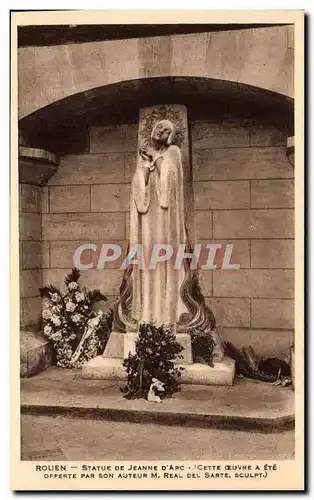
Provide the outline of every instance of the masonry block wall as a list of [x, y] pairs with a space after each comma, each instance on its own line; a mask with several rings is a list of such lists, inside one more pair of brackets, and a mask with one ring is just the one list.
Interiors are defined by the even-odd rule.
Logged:
[[294, 319], [293, 311], [294, 307], [294, 247], [293, 243], [294, 229], [294, 170], [287, 160], [285, 152], [286, 135], [277, 128], [256, 123], [233, 123], [211, 124], [203, 122], [193, 124], [192, 131], [194, 158], [194, 186], [197, 228], [199, 232], [199, 238], [210, 237], [217, 243], [234, 243], [234, 261], [242, 266], [240, 270], [219, 270], [203, 272], [201, 283], [207, 297], [207, 303], [213, 310], [226, 339], [238, 346], [251, 344], [260, 355], [286, 355], [293, 337]]
[[46, 244], [42, 242], [41, 219], [41, 187], [27, 184], [19, 184], [19, 223], [20, 243], [19, 247], [20, 277], [20, 321], [21, 327], [38, 326], [39, 314], [41, 307], [41, 300], [39, 294], [39, 288], [42, 284], [42, 268], [48, 264], [44, 261], [48, 254]]
[[[293, 334], [294, 251], [293, 247], [294, 227], [294, 170], [286, 158], [285, 149], [287, 133], [279, 128], [261, 122], [244, 120], [195, 119], [190, 117], [194, 183], [196, 231], [200, 242], [234, 243], [233, 261], [241, 264], [241, 269], [234, 271], [226, 270], [202, 271], [200, 277], [202, 290], [208, 304], [213, 310], [224, 337], [239, 347], [250, 344], [262, 355], [287, 355]], [[128, 237], [130, 183], [136, 160], [137, 124], [123, 124], [111, 126], [89, 128], [88, 145], [80, 154], [63, 155], [58, 171], [41, 191], [42, 231], [42, 256], [42, 278], [44, 283], [62, 284], [65, 275], [73, 266], [73, 253], [78, 246], [87, 242], [98, 244], [106, 242], [120, 243], [126, 248]], [[93, 269], [82, 272], [82, 281], [86, 286], [100, 288], [109, 298], [106, 308], [118, 297], [122, 276], [118, 263], [112, 263], [104, 270]], [[37, 260], [21, 271], [37, 277], [32, 290], [25, 291], [22, 301], [37, 301], [35, 289], [40, 279], [40, 271], [36, 271]], [[24, 237], [23, 245], [35, 245], [41, 234]], [[38, 205], [34, 205], [34, 211], [22, 217], [38, 218]], [[87, 261], [97, 258], [92, 252], [86, 256]], [[25, 305], [24, 316], [29, 314]]]

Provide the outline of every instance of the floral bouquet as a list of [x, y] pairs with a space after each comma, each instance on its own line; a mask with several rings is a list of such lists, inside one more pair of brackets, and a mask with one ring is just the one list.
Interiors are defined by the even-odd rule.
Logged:
[[102, 352], [110, 330], [112, 321], [112, 309], [105, 314], [101, 310], [95, 311], [93, 305], [98, 302], [108, 300], [99, 290], [87, 291], [86, 287], [81, 287], [79, 283], [80, 273], [77, 269], [73, 269], [65, 278], [66, 291], [62, 292], [57, 288], [51, 285], [40, 288], [40, 294], [45, 300], [42, 314], [44, 335], [53, 343], [56, 352], [57, 366], [68, 368], [77, 368]]
[[163, 385], [162, 398], [171, 397], [175, 392], [180, 390], [180, 380], [182, 367], [176, 366], [176, 361], [183, 358], [181, 354], [183, 347], [179, 345], [173, 332], [170, 326], [163, 325], [158, 327], [151, 323], [144, 323], [139, 326], [139, 333], [135, 345], [135, 354], [129, 353], [128, 357], [124, 359], [123, 364], [127, 374], [127, 385], [122, 389], [127, 399], [143, 398], [147, 398], [153, 379], [157, 379]]

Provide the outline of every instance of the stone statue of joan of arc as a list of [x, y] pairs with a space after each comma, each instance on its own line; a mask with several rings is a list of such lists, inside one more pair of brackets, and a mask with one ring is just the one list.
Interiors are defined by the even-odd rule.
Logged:
[[175, 131], [174, 124], [168, 120], [161, 120], [153, 127], [149, 143], [139, 150], [136, 170], [133, 177], [131, 191], [130, 224], [130, 245], [141, 244], [144, 251], [146, 267], [142, 269], [134, 267], [132, 275], [132, 286], [133, 290], [132, 305], [132, 316], [138, 323], [153, 322], [157, 325], [166, 324], [177, 324], [182, 313], [186, 312], [186, 308], [180, 296], [180, 289], [185, 276], [184, 268], [175, 269], [173, 258], [157, 264], [156, 269], [147, 269], [147, 261], [149, 261], [154, 244], [164, 244], [171, 245], [175, 253], [178, 246], [186, 243], [185, 221], [184, 217], [183, 174], [181, 155], [179, 147], [171, 144]]

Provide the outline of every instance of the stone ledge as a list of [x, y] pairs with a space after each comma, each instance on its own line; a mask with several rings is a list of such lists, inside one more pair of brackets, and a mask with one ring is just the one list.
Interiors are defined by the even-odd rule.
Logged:
[[[235, 374], [235, 361], [226, 357], [222, 363], [215, 363], [214, 367], [198, 363], [182, 366], [184, 369], [181, 376], [181, 380], [183, 384], [213, 385], [232, 386]], [[122, 359], [118, 358], [106, 358], [103, 356], [98, 356], [82, 366], [82, 377], [86, 379], [111, 380], [126, 380], [126, 374], [122, 364]]]
[[33, 405], [21, 404], [21, 414], [53, 416], [57, 415], [72, 418], [80, 418], [96, 420], [106, 420], [135, 423], [147, 423], [163, 425], [203, 428], [209, 428], [251, 431], [257, 431], [266, 433], [273, 432], [277, 432], [294, 429], [294, 416], [292, 415], [275, 418], [254, 418], [230, 415], [226, 416], [217, 414], [213, 415], [202, 415], [194, 413], [181, 413], [135, 410], [130, 409], [126, 410], [111, 408], [97, 408], [64, 406], [60, 405], [53, 406], [49, 405], [41, 405], [37, 404]]
[[59, 160], [55, 154], [42, 149], [19, 146], [19, 162], [18, 166], [19, 170], [19, 182], [22, 183], [44, 186], [56, 172], [58, 170]]
[[120, 389], [123, 384], [112, 381], [82, 379], [81, 370], [69, 370], [55, 367], [51, 367], [34, 377], [21, 379], [21, 410], [23, 414], [44, 415], [63, 415], [72, 418], [79, 418], [150, 423], [165, 425], [176, 425], [205, 428], [236, 429], [248, 431], [255, 430], [262, 432], [277, 432], [294, 428], [294, 402], [295, 394], [290, 388], [276, 387], [268, 383], [247, 379], [236, 379], [233, 386], [212, 386], [183, 384], [180, 392], [174, 394], [172, 398], [163, 400], [161, 404], [151, 403], [143, 399], [131, 400], [124, 399]]
[[191, 365], [185, 365], [182, 373], [181, 378], [183, 384], [189, 384], [223, 386], [232, 386], [235, 375], [235, 362], [232, 358], [225, 357], [223, 361], [218, 363], [215, 363], [213, 367], [199, 363], [194, 363]]
[[22, 330], [20, 336], [20, 377], [30, 377], [44, 370], [52, 365], [53, 353], [52, 345], [48, 340], [44, 338], [41, 332], [36, 332], [29, 330]]

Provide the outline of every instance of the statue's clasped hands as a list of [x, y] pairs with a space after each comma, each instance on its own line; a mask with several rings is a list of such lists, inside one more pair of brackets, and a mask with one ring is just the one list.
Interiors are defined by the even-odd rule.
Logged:
[[149, 164], [148, 168], [150, 172], [153, 172], [157, 165], [158, 174], [159, 172], [160, 162], [156, 163], [158, 159], [162, 160], [164, 158], [160, 155], [155, 153], [151, 148], [147, 147], [142, 147], [139, 152], [141, 156], [144, 160], [149, 162]]

